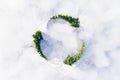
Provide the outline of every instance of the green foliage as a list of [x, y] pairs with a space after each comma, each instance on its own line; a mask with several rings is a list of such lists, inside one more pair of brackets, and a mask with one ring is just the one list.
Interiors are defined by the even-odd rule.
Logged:
[[[66, 59], [65, 57], [64, 63], [68, 65], [71, 65], [79, 60], [83, 53], [85, 48], [85, 43], [83, 41], [81, 49], [80, 48], [79, 52], [72, 56], [68, 55]], [[33, 40], [35, 47], [37, 51], [40, 55], [41, 56], [45, 59], [47, 60], [47, 58], [43, 53], [41, 49], [40, 44], [41, 40], [43, 40], [43, 37], [40, 31], [36, 31], [34, 35], [33, 33], [33, 36], [34, 40]]]
[[41, 49], [40, 44], [41, 40], [43, 40], [43, 39], [42, 35], [40, 31], [36, 31], [34, 35], [33, 33], [33, 36], [34, 40], [33, 40], [35, 47], [37, 51], [40, 55], [41, 56], [47, 60], [46, 56], [43, 54]]
[[60, 18], [65, 20], [69, 22], [71, 26], [76, 27], [74, 28], [79, 28], [80, 24], [79, 26], [80, 22], [78, 18], [74, 18], [70, 16], [66, 15], [64, 15], [58, 14], [60, 15], [52, 16], [51, 19], [55, 19]]
[[[41, 49], [40, 44], [41, 40], [43, 40], [43, 37], [40, 31], [36, 31], [33, 35], [33, 39], [34, 45], [37, 51], [40, 55], [42, 57], [47, 60], [47, 58], [43, 53]], [[85, 47], [85, 43], [83, 41], [81, 49], [80, 48], [79, 52], [72, 56], [69, 55], [65, 58], [64, 63], [68, 65], [71, 65], [76, 62], [80, 59], [84, 51]], [[69, 22], [72, 27], [79, 28], [80, 24], [79, 26], [80, 23], [78, 18], [74, 18], [70, 16], [66, 15], [62, 15], [61, 14], [54, 16], [49, 19], [56, 19], [60, 18], [64, 20]]]
[[85, 47], [85, 43], [83, 41], [82, 46], [79, 52], [77, 53], [73, 56], [68, 55], [66, 59], [64, 61], [65, 64], [70, 65], [71, 65], [76, 62], [80, 59], [84, 51]]

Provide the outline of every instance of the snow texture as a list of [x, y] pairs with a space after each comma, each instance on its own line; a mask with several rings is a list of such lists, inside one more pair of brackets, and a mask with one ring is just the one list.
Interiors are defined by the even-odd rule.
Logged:
[[[120, 80], [120, 51], [120, 21], [120, 0], [51, 0], [0, 0], [0, 80]], [[32, 34], [38, 30], [42, 30], [45, 40], [41, 43], [41, 47], [43, 43], [43, 47], [45, 54], [49, 56], [50, 61], [47, 61], [41, 57], [37, 53], [34, 48]], [[85, 52], [80, 60], [72, 66], [69, 66], [62, 63], [61, 60], [69, 54], [73, 55], [72, 54], [77, 51], [80, 46], [81, 40], [84, 40], [86, 44]], [[76, 30], [70, 26], [67, 22], [62, 21], [55, 21], [48, 23], [50, 17], [57, 14], [65, 14], [70, 15], [73, 17], [78, 17], [80, 20], [80, 28]]]

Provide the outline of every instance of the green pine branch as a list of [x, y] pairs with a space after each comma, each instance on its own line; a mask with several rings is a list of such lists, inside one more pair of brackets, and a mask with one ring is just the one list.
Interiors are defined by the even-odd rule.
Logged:
[[82, 46], [78, 53], [77, 53], [73, 56], [68, 55], [67, 57], [64, 61], [65, 64], [70, 65], [71, 65], [76, 62], [80, 59], [84, 51], [85, 47], [85, 43], [83, 41]]
[[74, 18], [70, 16], [66, 15], [59, 14], [57, 15], [53, 16], [49, 19], [58, 19], [59, 18], [64, 19], [64, 20], [69, 22], [71, 26], [76, 27], [74, 28], [79, 28], [80, 24], [80, 22], [78, 18]]
[[33, 33], [33, 39], [34, 45], [37, 51], [40, 55], [42, 57], [46, 59], [47, 61], [47, 58], [43, 53], [41, 49], [40, 44], [41, 40], [43, 40], [43, 37], [40, 31], [36, 31], [34, 35]]

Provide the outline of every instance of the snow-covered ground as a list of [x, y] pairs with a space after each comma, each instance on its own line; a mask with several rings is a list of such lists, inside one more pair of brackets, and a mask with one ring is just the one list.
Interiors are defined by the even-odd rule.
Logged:
[[[120, 35], [119, 37], [120, 31], [120, 0], [0, 0], [0, 80], [120, 80]], [[34, 48], [32, 35], [36, 30], [40, 30], [44, 33], [47, 34], [56, 40], [55, 43], [57, 47], [53, 46], [55, 55], [49, 57], [54, 60], [47, 61], [40, 57]], [[81, 59], [76, 63], [72, 66], [65, 65], [58, 59], [54, 59], [57, 55], [57, 57], [65, 56], [60, 54], [61, 53], [66, 51], [67, 54], [71, 53], [73, 48], [73, 52], [78, 46], [79, 40], [84, 40], [86, 44], [86, 48], [84, 53]], [[56, 14], [65, 14], [70, 15], [74, 17], [79, 17], [80, 21], [80, 26], [79, 30], [75, 30], [74, 34], [74, 29], [70, 27], [67, 23], [62, 24], [58, 22], [48, 24], [49, 18]], [[45, 53], [51, 52], [52, 49], [47, 49]], [[62, 46], [59, 46], [61, 43], [62, 40]], [[48, 38], [49, 44], [50, 42]], [[52, 28], [47, 27], [53, 27]]]

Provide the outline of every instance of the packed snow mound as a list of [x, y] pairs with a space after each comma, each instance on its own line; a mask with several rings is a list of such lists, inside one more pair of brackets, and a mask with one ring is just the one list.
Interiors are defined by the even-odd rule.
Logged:
[[[72, 55], [76, 53], [77, 53], [77, 52], [79, 49], [81, 45], [81, 43], [82, 41], [77, 38], [79, 37], [75, 36], [77, 34], [75, 30], [77, 29], [70, 26], [70, 25], [63, 22], [64, 23], [59, 23], [58, 21], [56, 22], [52, 23], [54, 22], [49, 23], [47, 30], [47, 31], [46, 35], [45, 33], [43, 34], [44, 38], [44, 41], [42, 41], [41, 46], [41, 47], [43, 51], [43, 53], [45, 53], [50, 59], [55, 58], [62, 60], [66, 58], [64, 57], [67, 57], [68, 54]], [[51, 56], [48, 56], [49, 55]]]

